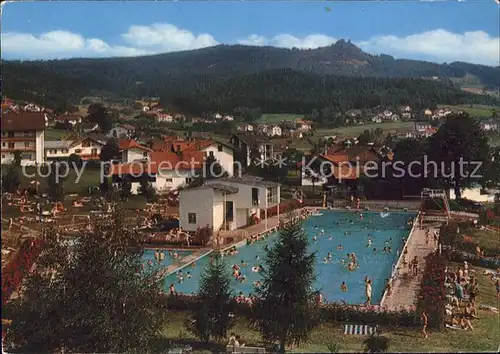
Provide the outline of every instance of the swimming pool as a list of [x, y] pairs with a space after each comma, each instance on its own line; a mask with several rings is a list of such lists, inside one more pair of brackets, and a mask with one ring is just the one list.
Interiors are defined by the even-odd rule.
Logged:
[[[357, 214], [353, 212], [324, 211], [322, 215], [312, 216], [304, 221], [304, 229], [311, 240], [310, 251], [316, 252], [316, 271], [317, 275], [314, 287], [321, 291], [327, 302], [344, 301], [349, 304], [360, 304], [366, 300], [364, 281], [366, 275], [372, 279], [372, 304], [380, 304], [385, 286], [385, 279], [391, 275], [392, 267], [397, 261], [399, 253], [403, 246], [403, 239], [407, 238], [411, 227], [408, 224], [409, 219], [415, 217], [416, 213], [398, 212], [385, 213], [363, 212], [363, 219]], [[275, 234], [266, 239], [258, 241], [250, 245], [241, 246], [235, 256], [225, 256], [229, 273], [233, 264], [240, 264], [243, 260], [248, 266], [240, 268], [247, 279], [241, 283], [232, 278], [233, 289], [236, 295], [241, 291], [246, 295], [254, 292], [253, 283], [261, 278], [259, 273], [253, 272], [252, 267], [261, 264], [265, 267], [264, 258], [266, 245], [271, 247], [277, 238]], [[195, 267], [189, 266], [183, 268], [184, 280], [179, 283], [176, 274], [172, 274], [165, 279], [165, 289], [168, 290], [169, 285], [173, 283], [177, 292], [188, 294], [197, 292], [200, 277], [209, 261], [209, 255], [197, 260]], [[347, 254], [355, 252], [359, 268], [353, 271], [347, 269]], [[344, 280], [348, 288], [347, 292], [341, 292], [341, 284]], [[323, 261], [330, 251], [332, 257], [331, 262], [325, 263]], [[392, 253], [382, 251], [386, 245], [391, 247]], [[368, 238], [371, 234], [372, 244], [368, 247]], [[187, 280], [186, 273], [191, 272], [192, 277]], [[342, 249], [338, 249], [338, 245], [342, 245]]]
[[[161, 267], [167, 267], [174, 264], [179, 263], [180, 266], [180, 259], [187, 256], [192, 254], [194, 252], [190, 251], [170, 250], [165, 250], [159, 249], [159, 252], [163, 252], [165, 255], [165, 259], [161, 263]], [[149, 261], [155, 263], [155, 259], [154, 254], [155, 256], [156, 249], [146, 249], [143, 254], [142, 261], [145, 265]], [[174, 252], [178, 254], [178, 258], [174, 258], [169, 252]]]

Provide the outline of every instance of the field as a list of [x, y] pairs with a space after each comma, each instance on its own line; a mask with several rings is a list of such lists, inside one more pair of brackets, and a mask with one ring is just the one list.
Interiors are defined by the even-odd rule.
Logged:
[[65, 136], [69, 134], [65, 131], [51, 128], [47, 128], [45, 132], [45, 139], [46, 141], [55, 140], [60, 140]]
[[[423, 339], [420, 330], [400, 327], [388, 328], [381, 328], [379, 332], [390, 339], [389, 351], [394, 352], [475, 352], [496, 351], [500, 342], [500, 328], [498, 324], [500, 320], [500, 315], [478, 309], [478, 319], [472, 321], [474, 328], [474, 332], [453, 330], [435, 331], [428, 331], [429, 338]], [[359, 336], [349, 336], [343, 335], [341, 323], [326, 323], [317, 327], [313, 332], [309, 342], [303, 344], [291, 352], [330, 352], [329, 346], [336, 345], [340, 352], [364, 352], [363, 340], [367, 337]], [[208, 351], [208, 347], [199, 342], [188, 332], [184, 328], [184, 324], [189, 312], [169, 312], [170, 322], [163, 331], [165, 338], [174, 343], [184, 343], [192, 345], [194, 350], [204, 350]], [[482, 274], [482, 268], [475, 267], [478, 278], [479, 290], [478, 303], [499, 307], [500, 301], [496, 296], [494, 284], [489, 278]], [[261, 346], [262, 344], [259, 333], [243, 318], [238, 318], [237, 323], [232, 332], [239, 334], [248, 346]], [[459, 264], [451, 263], [452, 268], [456, 269]], [[218, 347], [219, 351], [226, 348]], [[212, 346], [211, 350], [218, 349]]]
[[442, 105], [438, 105], [438, 108], [443, 108], [447, 107], [451, 109], [452, 111], [456, 111], [461, 110], [468, 113], [473, 116], [478, 117], [491, 117], [493, 108], [500, 112], [500, 107], [496, 106], [479, 105], [475, 104], [473, 105], [456, 105], [452, 106]]
[[365, 130], [369, 130], [378, 128], [382, 128], [386, 134], [390, 132], [403, 132], [412, 131], [414, 128], [414, 122], [388, 122], [386, 123], [379, 123], [349, 126], [332, 129], [319, 129], [315, 131], [316, 135], [321, 136], [335, 135], [350, 136], [358, 136]]
[[286, 120], [293, 120], [299, 118], [304, 118], [304, 115], [294, 114], [263, 114], [261, 118], [260, 119], [256, 121], [256, 123], [271, 124], [279, 124], [281, 121]]

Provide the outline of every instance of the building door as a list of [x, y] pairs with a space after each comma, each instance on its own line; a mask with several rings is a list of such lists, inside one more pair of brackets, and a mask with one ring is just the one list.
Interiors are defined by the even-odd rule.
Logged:
[[225, 206], [225, 221], [228, 222], [233, 222], [234, 220], [234, 213], [233, 209], [234, 205], [233, 201], [226, 201]]

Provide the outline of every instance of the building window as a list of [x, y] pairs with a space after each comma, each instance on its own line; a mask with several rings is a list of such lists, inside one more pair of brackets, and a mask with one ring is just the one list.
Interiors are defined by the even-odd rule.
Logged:
[[23, 159], [31, 160], [32, 159], [32, 155], [30, 154], [22, 154], [21, 157]]
[[222, 152], [223, 151], [223, 147], [222, 144], [218, 144], [217, 148], [219, 152]]
[[165, 181], [167, 183], [172, 183], [173, 181], [173, 179], [171, 178], [166, 178]]
[[8, 137], [14, 137], [14, 132], [8, 132]]
[[68, 153], [69, 152], [68, 149], [62, 149], [63, 154], [64, 153]]
[[2, 147], [5, 147], [6, 145], [6, 143], [2, 143]]
[[14, 149], [14, 143], [8, 143], [8, 148], [10, 149]]
[[75, 153], [80, 153], [83, 151], [80, 149], [75, 149]]
[[192, 178], [189, 177], [185, 179], [185, 183], [188, 184], [190, 184], [192, 182]]
[[97, 148], [92, 148], [91, 151], [91, 155], [95, 156], [99, 153], [97, 153]]
[[27, 137], [29, 136], [29, 131], [24, 131], [24, 136]]
[[143, 152], [143, 157], [146, 158], [148, 157], [148, 152]]
[[5, 154], [2, 154], [1, 157], [3, 160], [5, 158]]
[[31, 145], [30, 144], [29, 142], [24, 142], [24, 147], [27, 148]]
[[196, 224], [196, 213], [188, 213], [188, 223], [191, 224]]
[[86, 140], [88, 141], [83, 141], [82, 143], [82, 147], [90, 147], [90, 141]]
[[213, 151], [209, 151], [209, 155], [210, 157], [214, 157], [214, 152]]
[[251, 190], [252, 196], [251, 194], [252, 200], [252, 205], [258, 205], [259, 203], [259, 189], [257, 188], [252, 188], [252, 192]]

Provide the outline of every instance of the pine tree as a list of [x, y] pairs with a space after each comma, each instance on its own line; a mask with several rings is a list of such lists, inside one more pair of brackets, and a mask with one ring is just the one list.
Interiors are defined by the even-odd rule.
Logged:
[[200, 303], [200, 307], [194, 314], [188, 327], [190, 331], [203, 341], [207, 342], [212, 338], [219, 342], [226, 337], [228, 332], [234, 325], [234, 318], [232, 313], [233, 307], [233, 303], [231, 299], [233, 292], [230, 285], [230, 276], [227, 270], [226, 263], [220, 256], [216, 256], [208, 265], [201, 279], [198, 297]]
[[280, 232], [276, 244], [268, 250], [265, 259], [265, 266], [262, 274], [263, 278], [261, 287], [255, 289], [260, 299], [257, 305], [257, 324], [264, 339], [267, 343], [278, 342], [280, 352], [285, 352], [286, 345], [298, 345], [309, 337], [310, 332], [315, 327], [317, 310], [315, 300], [315, 292], [311, 289], [315, 278], [314, 264], [315, 260], [315, 253], [308, 253], [308, 237], [302, 229], [302, 222], [298, 220], [286, 225]]
[[72, 247], [62, 240], [57, 229], [44, 230], [42, 252], [36, 262], [36, 271], [25, 279], [23, 284], [22, 295], [8, 304], [10, 317], [13, 321], [6, 339], [7, 343], [15, 343], [17, 348], [23, 352], [146, 352], [153, 349], [154, 341], [159, 335], [166, 318], [165, 302], [160, 292], [164, 283], [158, 281], [158, 273], [153, 267], [141, 268], [141, 257], [143, 248], [142, 237], [130, 228], [126, 227], [123, 216], [117, 215], [110, 219], [97, 221], [92, 230], [84, 230]]

